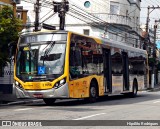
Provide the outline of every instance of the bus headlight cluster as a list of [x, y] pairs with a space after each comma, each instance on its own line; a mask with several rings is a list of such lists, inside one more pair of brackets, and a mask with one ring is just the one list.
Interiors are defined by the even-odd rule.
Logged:
[[57, 89], [62, 86], [66, 83], [66, 78], [63, 78], [63, 79], [57, 82], [54, 86], [55, 89]]
[[17, 81], [15, 81], [15, 86], [22, 89], [22, 88], [21, 84]]

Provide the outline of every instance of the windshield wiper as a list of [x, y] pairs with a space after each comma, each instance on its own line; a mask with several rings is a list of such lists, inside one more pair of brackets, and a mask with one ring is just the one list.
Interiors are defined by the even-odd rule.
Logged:
[[54, 45], [55, 45], [55, 41], [51, 41], [44, 49], [48, 47], [49, 45], [49, 48], [45, 50], [43, 57], [43, 65], [44, 67], [44, 62], [46, 58], [47, 56], [48, 58], [48, 55], [51, 51], [52, 50]]

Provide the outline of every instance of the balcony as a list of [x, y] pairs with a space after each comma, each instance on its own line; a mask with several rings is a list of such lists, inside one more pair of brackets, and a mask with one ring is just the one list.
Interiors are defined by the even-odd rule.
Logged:
[[126, 16], [114, 14], [102, 13], [93, 13], [91, 14], [97, 17], [106, 22], [111, 23], [125, 25], [131, 26], [132, 28], [132, 25], [131, 18], [130, 18]]

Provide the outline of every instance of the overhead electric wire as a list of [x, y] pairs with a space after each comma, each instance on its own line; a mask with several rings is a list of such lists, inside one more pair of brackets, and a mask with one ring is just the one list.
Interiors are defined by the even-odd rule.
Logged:
[[[80, 9], [84, 11], [85, 11], [85, 10], [77, 6], [74, 2], [70, 2], [75, 4], [71, 4], [74, 6], [75, 6]], [[132, 22], [133, 18], [130, 22], [134, 24], [135, 25], [137, 25], [137, 22], [133, 21]], [[110, 2], [105, 1], [108, 3]], [[92, 15], [92, 13], [89, 14]], [[99, 4], [98, 2], [97, 4]], [[89, 13], [88, 11], [87, 13]], [[117, 16], [119, 16], [118, 14]], [[94, 0], [94, 2], [95, 2], [95, 1]], [[103, 6], [104, 6], [104, 5], [103, 4]], [[111, 13], [112, 13], [112, 12], [111, 11]], [[126, 18], [127, 18], [127, 17], [126, 16]], [[129, 18], [130, 18], [130, 17], [129, 16]], [[101, 20], [102, 20], [102, 19], [101, 18]], [[134, 18], [134, 20], [135, 20], [135, 19]], [[110, 24], [111, 24], [111, 23], [110, 22]]]
[[49, 10], [51, 11], [47, 12], [48, 13], [44, 15], [40, 20], [41, 20], [45, 17], [52, 11], [54, 10]]
[[[43, 4], [44, 2], [47, 3], [48, 3], [48, 4], [53, 6], [53, 3], [49, 1], [43, 0], [42, 0]], [[84, 10], [77, 6], [72, 4], [72, 6], [75, 6], [83, 11], [84, 11]], [[45, 6], [44, 5], [42, 4], [43, 7], [46, 7], [47, 6], [48, 7], [47, 5]], [[87, 12], [89, 14], [93, 16], [92, 14]], [[130, 21], [135, 24], [137, 23]], [[25, 1], [27, 2], [27, 0], [22, 0]], [[34, 4], [33, 1], [32, 4]], [[98, 18], [97, 16], [96, 19]], [[113, 23], [108, 23], [111, 24]], [[72, 3], [74, 3], [73, 1]], [[107, 1], [107, 3], [108, 3], [108, 2]], [[52, 9], [53, 9], [53, 8], [52, 7]], [[94, 17], [95, 19], [95, 16]], [[101, 18], [101, 20], [102, 20], [102, 19]], [[114, 27], [115, 27], [115, 26], [114, 25]], [[116, 25], [116, 27], [117, 27], [117, 26]]]
[[52, 14], [46, 18], [46, 19], [41, 22], [42, 23], [43, 23], [47, 20], [54, 16], [56, 13]]
[[150, 0], [152, 4], [155, 3], [156, 5], [158, 4], [154, 2], [157, 2], [154, 0], [155, 1]]
[[[73, 16], [73, 15], [69, 13], [69, 15], [72, 15], [73, 17], [78, 18], [78, 19], [84, 21], [85, 22], [87, 21], [85, 21], [78, 16]], [[88, 24], [97, 28], [101, 29], [103, 29], [98, 26], [95, 26], [90, 23], [87, 22], [87, 24]], [[139, 39], [131, 37], [126, 37], [134, 40], [136, 40], [134, 39], [141, 41]], [[113, 31], [112, 29], [113, 32], [109, 32], [116, 35], [117, 35], [117, 31]], [[117, 36], [124, 38], [126, 38], [120, 35]], [[77, 13], [73, 12], [74, 15]], [[122, 32], [118, 33], [121, 34], [121, 33]], [[125, 30], [124, 32], [126, 32]], [[116, 33], [113, 33], [114, 32]], [[132, 35], [133, 35], [133, 34], [132, 33]], [[134, 36], [135, 36], [135, 35], [134, 34]]]
[[[145, 2], [149, 5], [147, 6], [153, 7], [151, 6], [155, 7], [159, 6], [159, 4], [160, 2], [154, 0], [145, 0]], [[149, 17], [150, 19], [150, 23], [154, 24], [156, 22], [153, 20], [157, 20], [157, 16], [159, 19], [160, 15], [157, 15], [160, 14], [160, 12], [159, 14], [158, 12], [156, 16], [152, 17], [150, 16], [153, 16], [151, 13]], [[155, 9], [156, 12], [160, 10]], [[143, 7], [146, 8], [148, 9], [148, 7]], [[158, 2], [158, 4], [156, 3]], [[147, 17], [146, 18], [147, 20]], [[152, 19], [152, 20], [151, 21], [151, 19]]]
[[[68, 15], [71, 15], [71, 16], [83, 21], [86, 22], [84, 19], [80, 19], [77, 15], [76, 17], [74, 13], [73, 14], [69, 14], [71, 13], [69, 11]], [[120, 35], [118, 35], [116, 31], [111, 32], [109, 33], [115, 34], [115, 33], [112, 32], [116, 32], [116, 34], [116, 35], [120, 37], [125, 38], [124, 36]], [[134, 40], [138, 40], [141, 41], [139, 39], [131, 37], [126, 37], [129, 39]], [[95, 27], [95, 26], [89, 23], [87, 23], [87, 24], [96, 28], [97, 28], [101, 29], [99, 27]]]
[[89, 18], [93, 20], [96, 20], [96, 22], [105, 22], [103, 20], [85, 11], [79, 8], [77, 8], [81, 10], [82, 11], [77, 10], [72, 7], [69, 9], [71, 9], [75, 11], [75, 13], [79, 13], [79, 15], [83, 15], [88, 16], [85, 18]]
[[[105, 7], [108, 7], [99, 3], [101, 2], [97, 2], [96, 0], [92, 1], [96, 3], [96, 5], [101, 5], [99, 6], [106, 8], [104, 9], [108, 9], [106, 10], [112, 14], [114, 12], [110, 12], [112, 11], [107, 8]], [[72, 1], [70, 2], [74, 4], [72, 5], [76, 5], [76, 3]], [[111, 4], [107, 1], [103, 2], [106, 3], [104, 2], [108, 3], [109, 6]], [[130, 21], [134, 24], [136, 24], [136, 22], [132, 21]], [[125, 14], [127, 13], [122, 11], [122, 10], [119, 11], [123, 12]], [[124, 5], [122, 3], [118, 2], [118, 3]], [[78, 1], [82, 2], [79, 0], [78, 0]], [[126, 3], [125, 5], [127, 5]], [[128, 6], [129, 6], [129, 5], [128, 4]], [[117, 13], [117, 15], [118, 15], [118, 14]]]
[[[94, 22], [94, 26], [97, 25], [99, 25], [99, 23], [103, 23], [104, 25], [104, 23], [110, 25], [111, 25], [114, 27], [123, 31], [125, 32], [127, 32], [118, 27], [113, 24], [113, 25], [111, 24], [113, 23], [109, 23], [105, 21], [104, 21], [101, 19], [87, 12], [84, 13], [84, 10], [79, 8], [78, 6], [78, 8], [82, 11], [80, 12], [79, 12], [76, 10], [72, 8], [71, 7], [72, 12], [73, 10], [75, 14], [76, 12], [78, 15], [82, 15], [80, 16], [84, 18], [85, 16], [86, 19], [91, 18], [88, 20], [92, 20], [90, 21]], [[46, 3], [47, 3], [53, 6], [52, 4], [54, 4], [48, 1], [44, 0], [42, 1]], [[47, 7], [48, 8], [47, 4], [46, 6], [45, 6], [42, 4], [43, 7]], [[22, 0], [27, 2], [29, 1], [26, 0]], [[98, 20], [98, 23], [97, 21], [95, 22], [94, 20]], [[135, 34], [130, 34], [133, 35], [135, 36]], [[51, 16], [48, 17], [48, 18], [49, 19]], [[89, 21], [85, 21], [83, 22], [87, 22]], [[118, 32], [116, 31], [115, 31], [116, 33]], [[33, 2], [32, 4], [34, 4]], [[77, 16], [76, 18], [78, 18]], [[82, 20], [81, 18], [80, 20]], [[124, 36], [123, 38], [125, 38]]]
[[[124, 30], [119, 27], [118, 27], [112, 23], [107, 23], [109, 22], [103, 21], [101, 18], [100, 20], [102, 21], [109, 25], [110, 25], [121, 30], [122, 31], [124, 31]], [[79, 9], [80, 9], [89, 14], [91, 15], [93, 14], [91, 14], [88, 12], [87, 12], [79, 7], [76, 6], [76, 5], [72, 5], [78, 8]], [[93, 16], [97, 18], [99, 17]], [[134, 35], [133, 33], [132, 35]], [[76, 11], [77, 11], [77, 10], [76, 9]], [[127, 31], [125, 31], [125, 32], [126, 32]]]
[[[42, 7], [44, 7], [48, 8], [53, 9], [53, 5], [52, 8], [48, 6], [51, 6], [49, 5], [41, 4]], [[31, 0], [20, 0], [22, 1], [33, 4], [36, 4], [33, 2], [28, 2]]]

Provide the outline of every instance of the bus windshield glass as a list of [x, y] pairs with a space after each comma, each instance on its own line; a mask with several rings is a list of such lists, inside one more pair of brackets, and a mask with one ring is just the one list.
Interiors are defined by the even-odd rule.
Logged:
[[[31, 37], [29, 38], [31, 39], [26, 39], [28, 38], [27, 36], [22, 39], [20, 39], [18, 53], [17, 52], [16, 69], [16, 74], [21, 80], [26, 81], [51, 81], [56, 78], [62, 75], [64, 71], [64, 61], [65, 57], [66, 41], [66, 36], [58, 34], [49, 34], [49, 36], [47, 35], [36, 35], [35, 38]], [[59, 37], [57, 41], [57, 39], [56, 35], [60, 37], [62, 38], [60, 39]], [[40, 38], [38, 39], [36, 39], [38, 36]]]

